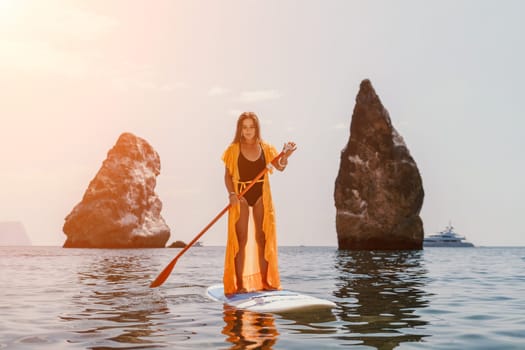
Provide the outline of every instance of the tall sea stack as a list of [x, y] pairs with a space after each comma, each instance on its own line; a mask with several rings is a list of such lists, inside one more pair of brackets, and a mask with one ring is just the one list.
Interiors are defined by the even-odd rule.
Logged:
[[341, 153], [339, 173], [336, 179], [334, 195], [336, 210], [336, 226], [339, 249], [358, 250], [385, 250], [422, 249], [423, 233], [423, 224], [419, 214], [423, 203], [424, 193], [420, 173], [403, 139], [393, 126], [387, 110], [383, 106], [370, 81], [362, 80], [352, 116], [349, 141]]
[[119, 138], [114, 147], [109, 151], [106, 159], [95, 177], [89, 185], [81, 201], [66, 218], [63, 230], [67, 237], [64, 247], [73, 248], [147, 248], [164, 247], [170, 236], [170, 230], [161, 216], [162, 203], [154, 191], [156, 184], [156, 177], [160, 172], [160, 159], [158, 153], [144, 140], [130, 133], [124, 133]]

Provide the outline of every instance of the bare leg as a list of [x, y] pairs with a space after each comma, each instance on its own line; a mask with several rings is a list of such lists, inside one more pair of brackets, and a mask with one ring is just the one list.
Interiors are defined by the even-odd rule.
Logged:
[[238, 240], [239, 250], [235, 258], [235, 266], [237, 282], [237, 286], [238, 292], [242, 292], [244, 288], [242, 276], [244, 267], [246, 246], [248, 237], [249, 206], [244, 198], [241, 198], [240, 203], [240, 217], [236, 224], [237, 238]]
[[264, 208], [262, 198], [261, 196], [254, 205], [253, 208], [255, 228], [255, 236], [258, 248], [259, 264], [263, 284], [263, 288], [266, 289], [270, 287], [267, 281], [268, 262], [266, 260], [264, 255], [266, 242], [265, 234], [263, 230]]

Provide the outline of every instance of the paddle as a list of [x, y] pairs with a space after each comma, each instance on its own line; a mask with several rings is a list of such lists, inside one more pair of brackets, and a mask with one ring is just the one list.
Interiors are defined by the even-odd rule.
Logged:
[[[159, 286], [163, 284], [169, 276], [175, 265], [177, 261], [195, 242], [199, 240], [201, 236], [223, 216], [230, 208], [231, 204], [228, 204], [201, 232], [187, 244], [184, 248], [162, 271], [157, 277], [150, 285], [150, 288], [154, 288]], [[238, 196], [240, 198], [251, 189], [254, 185], [267, 171], [273, 167], [272, 163], [277, 161], [289, 150], [293, 150], [287, 144], [282, 151], [282, 152], [277, 155], [251, 182]]]

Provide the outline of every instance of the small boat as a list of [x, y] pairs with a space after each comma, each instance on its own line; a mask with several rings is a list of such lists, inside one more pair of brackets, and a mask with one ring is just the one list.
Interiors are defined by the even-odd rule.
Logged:
[[444, 230], [436, 234], [434, 234], [424, 238], [423, 245], [425, 247], [475, 247], [472, 243], [468, 242], [465, 237], [458, 234], [453, 229], [453, 227], [450, 223]]

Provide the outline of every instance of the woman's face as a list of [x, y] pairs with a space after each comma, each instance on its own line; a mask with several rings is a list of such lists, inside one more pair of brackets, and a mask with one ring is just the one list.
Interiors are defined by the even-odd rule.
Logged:
[[247, 118], [242, 121], [241, 127], [242, 129], [242, 134], [243, 138], [247, 141], [254, 141], [256, 137], [257, 133], [257, 131], [256, 126], [254, 120], [250, 118]]

